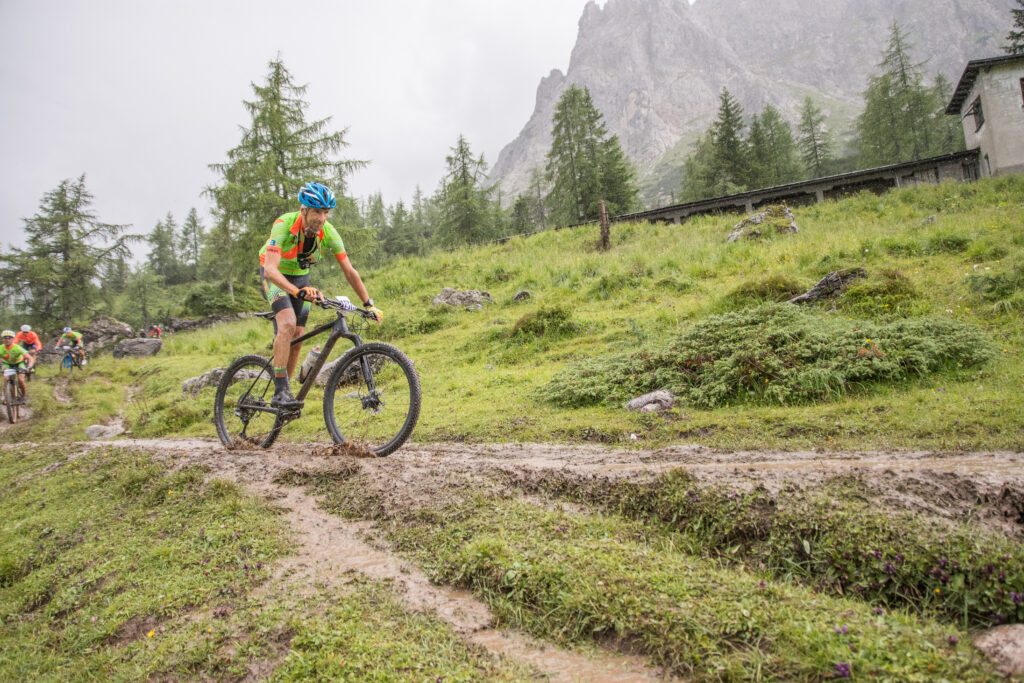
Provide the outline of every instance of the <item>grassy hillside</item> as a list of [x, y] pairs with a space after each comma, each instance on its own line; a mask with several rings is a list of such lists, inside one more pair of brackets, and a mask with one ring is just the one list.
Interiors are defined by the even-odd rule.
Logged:
[[[362, 275], [386, 318], [384, 325], [364, 330], [364, 337], [394, 342], [416, 361], [423, 383], [424, 407], [414, 440], [595, 442], [646, 447], [692, 441], [723, 448], [997, 448], [1024, 449], [1024, 412], [1019, 401], [1024, 383], [1024, 225], [1024, 177], [1011, 177], [968, 184], [945, 184], [856, 197], [794, 210], [800, 233], [727, 245], [725, 238], [738, 216], [697, 217], [682, 225], [615, 224], [610, 252], [598, 252], [596, 228], [565, 230], [489, 246], [401, 261]], [[865, 334], [862, 349], [881, 358], [899, 359], [900, 370], [845, 382], [841, 392], [781, 401], [752, 386], [714, 405], [692, 399], [665, 413], [642, 415], [625, 411], [615, 390], [578, 408], [557, 401], [551, 380], [588, 362], [614, 364], [615, 359], [662, 358], [677, 340], [722, 314], [742, 312], [807, 289], [830, 271], [860, 267], [868, 277], [841, 297], [810, 308], [804, 317], [822, 330], [888, 330], [903, 320], [939, 336], [964, 331], [975, 346], [969, 356], [945, 355], [930, 364], [908, 365], [881, 341]], [[37, 382], [30, 387], [37, 419], [5, 431], [1, 439], [81, 438], [84, 427], [121, 413], [135, 436], [212, 435], [212, 389], [182, 401], [181, 382], [244, 353], [266, 353], [272, 330], [266, 322], [253, 320], [168, 337], [158, 358], [123, 360], [100, 357], [69, 384], [70, 406], [52, 400], [53, 382]], [[489, 290], [496, 303], [476, 312], [431, 307], [430, 300], [444, 287]], [[329, 441], [314, 391], [303, 419], [286, 427], [282, 439]], [[313, 280], [330, 294], [350, 294], [338, 270], [320, 267]], [[521, 288], [532, 294], [526, 303], [512, 301]], [[616, 378], [604, 374], [598, 384], [604, 388]]]

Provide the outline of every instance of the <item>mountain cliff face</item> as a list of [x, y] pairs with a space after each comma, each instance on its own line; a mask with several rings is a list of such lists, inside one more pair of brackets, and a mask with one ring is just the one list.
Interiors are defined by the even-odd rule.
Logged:
[[894, 21], [900, 24], [913, 46], [912, 57], [922, 63], [929, 80], [941, 71], [954, 85], [968, 59], [999, 55], [1011, 23], [1012, 0], [696, 0], [692, 6], [684, 0], [608, 0], [602, 8], [592, 1], [585, 7], [566, 75], [555, 69], [539, 84], [534, 112], [517, 138], [502, 150], [490, 176], [508, 198], [525, 191], [532, 168], [543, 167], [551, 139], [551, 120], [558, 97], [572, 83], [587, 86], [611, 133], [619, 136], [625, 152], [638, 166], [646, 201], [654, 205], [666, 202], [671, 185], [658, 178], [679, 165], [692, 140], [706, 129], [716, 114], [721, 87], [726, 87], [743, 106], [748, 117], [770, 102], [795, 124], [802, 101], [809, 94], [829, 115], [834, 131], [842, 133], [861, 109], [868, 76], [876, 71]]

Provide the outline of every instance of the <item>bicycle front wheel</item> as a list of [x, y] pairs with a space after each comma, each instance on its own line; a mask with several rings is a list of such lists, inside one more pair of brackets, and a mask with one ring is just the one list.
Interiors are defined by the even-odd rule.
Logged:
[[17, 394], [14, 383], [5, 379], [4, 384], [4, 399], [7, 416], [10, 424], [15, 424], [19, 416], [19, 410], [16, 404], [17, 398]]
[[274, 443], [284, 423], [275, 412], [270, 412], [270, 400], [274, 392], [273, 364], [269, 359], [256, 355], [248, 355], [235, 360], [225, 371], [218, 385], [214, 408], [214, 418], [219, 438], [227, 448], [266, 448]]
[[326, 426], [336, 444], [348, 443], [371, 452], [378, 456], [386, 456], [398, 449], [410, 436], [418, 419], [421, 403], [421, 389], [419, 379], [412, 361], [394, 346], [378, 342], [371, 342], [348, 351], [338, 362], [329, 377], [324, 394], [324, 414]]

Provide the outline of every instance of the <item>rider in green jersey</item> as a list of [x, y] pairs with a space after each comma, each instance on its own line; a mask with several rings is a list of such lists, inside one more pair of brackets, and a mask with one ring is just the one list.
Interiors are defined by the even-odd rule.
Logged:
[[265, 294], [274, 312], [275, 338], [273, 347], [274, 353], [275, 392], [271, 404], [276, 407], [297, 408], [303, 404], [291, 394], [288, 382], [297, 365], [301, 344], [291, 345], [292, 340], [303, 334], [312, 302], [323, 299], [321, 292], [309, 284], [309, 266], [321, 259], [325, 248], [334, 255], [353, 289], [366, 309], [374, 313], [379, 324], [384, 314], [375, 307], [359, 275], [348, 259], [341, 237], [327, 219], [331, 208], [337, 205], [331, 189], [311, 181], [300, 190], [298, 197], [303, 209], [279, 217], [274, 223], [269, 237], [260, 252], [260, 275]]
[[0, 366], [3, 370], [14, 369], [17, 374], [17, 380], [23, 396], [27, 395], [25, 377], [28, 371], [28, 357], [24, 348], [14, 342], [15, 334], [12, 330], [4, 330], [0, 335], [2, 342], [0, 346]]

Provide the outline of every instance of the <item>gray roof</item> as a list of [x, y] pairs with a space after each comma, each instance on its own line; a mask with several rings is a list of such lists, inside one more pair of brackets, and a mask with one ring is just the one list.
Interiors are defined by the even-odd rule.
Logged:
[[960, 115], [964, 101], [974, 85], [977, 75], [981, 69], [998, 64], [1017, 61], [1024, 61], [1024, 53], [1021, 53], [969, 61], [956, 87], [951, 100], [945, 111], [948, 115]]

